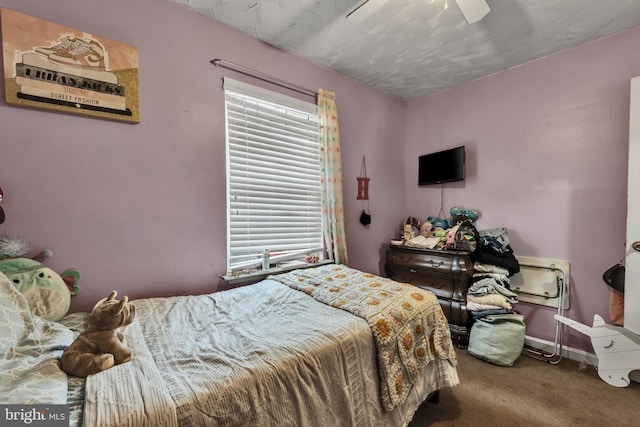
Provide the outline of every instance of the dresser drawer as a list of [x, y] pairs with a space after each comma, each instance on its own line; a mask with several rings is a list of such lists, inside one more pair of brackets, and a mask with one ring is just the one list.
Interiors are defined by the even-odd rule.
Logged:
[[402, 267], [406, 267], [415, 269], [419, 269], [429, 274], [441, 272], [442, 273], [451, 274], [453, 258], [436, 254], [397, 250], [388, 253], [387, 262], [393, 266]]
[[441, 272], [437, 273], [431, 272], [427, 273], [417, 268], [398, 267], [393, 269], [391, 278], [396, 281], [408, 283], [429, 291], [434, 293], [439, 298], [452, 299], [454, 292], [454, 284], [451, 275], [447, 272]]

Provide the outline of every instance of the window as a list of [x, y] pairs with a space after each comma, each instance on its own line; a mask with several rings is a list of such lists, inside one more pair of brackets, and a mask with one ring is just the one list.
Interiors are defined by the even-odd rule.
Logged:
[[310, 253], [324, 254], [321, 195], [320, 148], [318, 137], [318, 119], [316, 105], [225, 78], [227, 177], [227, 243], [227, 269], [229, 274], [250, 270], [261, 266], [264, 253], [268, 251], [271, 264], [303, 258]]

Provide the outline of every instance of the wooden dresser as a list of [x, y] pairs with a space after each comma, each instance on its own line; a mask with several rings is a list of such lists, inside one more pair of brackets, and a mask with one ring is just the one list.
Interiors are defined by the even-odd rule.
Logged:
[[387, 276], [397, 281], [409, 283], [432, 292], [437, 296], [444, 313], [449, 323], [453, 342], [460, 347], [466, 347], [472, 320], [466, 308], [466, 295], [473, 272], [473, 264], [468, 252], [461, 251], [420, 249], [402, 246], [391, 246], [387, 252], [385, 269]]

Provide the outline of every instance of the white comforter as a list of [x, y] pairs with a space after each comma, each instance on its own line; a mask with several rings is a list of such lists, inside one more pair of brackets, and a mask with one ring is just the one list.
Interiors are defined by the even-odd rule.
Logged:
[[416, 409], [431, 391], [455, 385], [458, 381], [456, 370], [447, 360], [434, 360], [427, 368], [403, 404], [390, 411], [384, 411], [380, 399], [375, 346], [370, 328], [365, 320], [316, 301], [307, 295], [269, 279], [258, 284], [203, 296], [137, 300], [132, 302], [136, 305], [136, 321], [126, 329], [127, 343], [135, 351], [133, 360], [88, 378], [86, 385], [84, 425], [90, 427], [122, 425], [135, 426], [332, 426], [405, 426], [411, 419]]

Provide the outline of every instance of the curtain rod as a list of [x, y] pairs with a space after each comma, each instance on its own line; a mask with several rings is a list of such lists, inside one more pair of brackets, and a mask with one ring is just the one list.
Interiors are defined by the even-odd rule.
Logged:
[[315, 98], [319, 94], [316, 92], [296, 85], [251, 69], [222, 59], [217, 58], [210, 61], [213, 65], [231, 70], [257, 79], [266, 82]]

